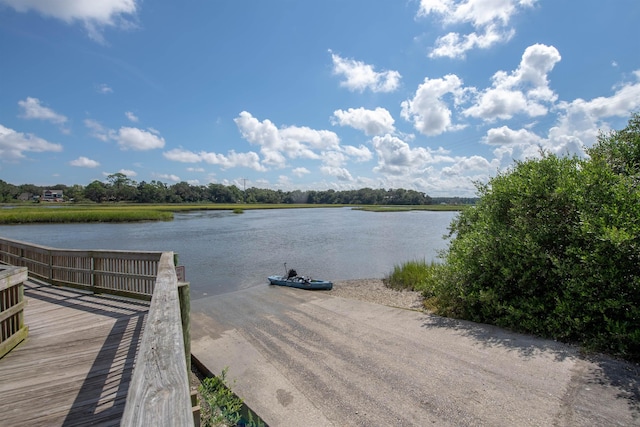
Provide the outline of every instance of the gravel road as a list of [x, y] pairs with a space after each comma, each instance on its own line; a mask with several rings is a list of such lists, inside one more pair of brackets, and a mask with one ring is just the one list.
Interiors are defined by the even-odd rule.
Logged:
[[192, 301], [192, 353], [215, 374], [228, 367], [228, 377], [235, 381], [232, 388], [271, 426], [567, 426], [640, 425], [640, 370], [638, 366], [602, 357], [583, 358], [576, 348], [555, 342], [509, 332], [495, 327], [437, 317], [419, 310], [419, 294], [392, 291], [383, 287], [380, 280], [338, 282], [330, 292], [311, 292], [267, 285], [229, 294]]

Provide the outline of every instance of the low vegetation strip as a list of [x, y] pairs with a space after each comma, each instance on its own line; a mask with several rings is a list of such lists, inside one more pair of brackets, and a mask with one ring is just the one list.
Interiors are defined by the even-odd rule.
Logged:
[[59, 209], [31, 208], [17, 208], [13, 209], [4, 209], [0, 210], [0, 224], [56, 223], [76, 223], [99, 222], [123, 222], [146, 221], [167, 221], [173, 219], [173, 213], [169, 211], [125, 208], [115, 209], [57, 208]]

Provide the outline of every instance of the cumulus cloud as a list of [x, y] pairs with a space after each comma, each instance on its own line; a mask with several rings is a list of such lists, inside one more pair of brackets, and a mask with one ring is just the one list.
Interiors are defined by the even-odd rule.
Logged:
[[49, 142], [32, 134], [25, 134], [6, 127], [0, 124], [0, 159], [7, 161], [11, 161], [21, 159], [26, 157], [24, 152], [59, 152], [63, 150], [62, 145]]
[[263, 157], [262, 164], [282, 169], [286, 166], [287, 158], [292, 159], [300, 158], [313, 159], [320, 159], [319, 152], [326, 150], [339, 150], [339, 138], [334, 132], [323, 130], [317, 130], [306, 127], [293, 126], [278, 128], [268, 119], [260, 121], [244, 110], [234, 120], [243, 138], [252, 144], [260, 146], [260, 153]]
[[72, 166], [88, 168], [94, 168], [99, 166], [100, 164], [99, 162], [88, 158], [83, 156], [76, 158], [68, 163]]
[[133, 177], [137, 176], [137, 172], [133, 171], [134, 170], [121, 169], [117, 172], [127, 176], [128, 177]]
[[503, 43], [510, 40], [515, 34], [515, 30], [509, 26], [511, 18], [522, 10], [533, 6], [538, 0], [420, 0], [420, 5], [417, 13], [418, 17], [427, 17], [431, 15], [439, 17], [445, 26], [470, 26], [472, 31], [463, 34], [459, 32], [451, 32], [437, 39], [435, 46], [430, 53], [430, 57], [464, 58], [467, 51], [476, 48], [486, 49], [498, 43]]
[[259, 171], [265, 171], [266, 169], [260, 162], [259, 156], [256, 152], [237, 153], [233, 150], [229, 151], [227, 155], [218, 153], [202, 151], [198, 153], [180, 148], [173, 149], [163, 153], [164, 157], [169, 160], [187, 163], [196, 163], [203, 162], [220, 166], [224, 170], [235, 167], [244, 167]]
[[322, 174], [334, 177], [340, 181], [353, 181], [353, 177], [347, 169], [340, 167], [338, 167], [325, 165], [320, 167], [320, 170]]
[[444, 162], [452, 162], [453, 160], [445, 151], [433, 151], [427, 148], [421, 147], [412, 148], [406, 142], [395, 136], [386, 135], [381, 137], [377, 136], [372, 139], [372, 143], [377, 154], [378, 160], [378, 165], [373, 169], [376, 172], [393, 175], [410, 175], [423, 173], [429, 165]]
[[557, 96], [549, 87], [548, 75], [561, 58], [556, 47], [536, 44], [526, 48], [518, 68], [510, 74], [500, 70], [492, 76], [492, 87], [478, 94], [475, 104], [463, 112], [464, 115], [491, 121], [497, 119], [509, 119], [518, 114], [525, 114], [531, 117], [546, 115], [548, 111], [547, 105], [557, 101]]
[[358, 162], [364, 162], [368, 161], [372, 159], [373, 155], [369, 148], [363, 145], [361, 145], [358, 147], [347, 145], [342, 147], [343, 150], [346, 155], [354, 159]]
[[373, 92], [392, 92], [399, 88], [401, 77], [399, 71], [387, 71], [377, 72], [372, 65], [356, 60], [343, 58], [330, 51], [333, 64], [333, 73], [344, 78], [339, 84], [351, 91], [363, 92], [367, 89]]
[[53, 110], [43, 105], [39, 99], [31, 97], [28, 97], [24, 100], [18, 101], [18, 105], [22, 110], [20, 117], [27, 119], [36, 119], [48, 121], [52, 123], [61, 125], [67, 122], [67, 117], [61, 114], [57, 113]]
[[350, 108], [346, 111], [342, 110], [338, 110], [334, 111], [331, 121], [333, 125], [349, 126], [362, 131], [368, 136], [381, 135], [394, 132], [394, 120], [389, 111], [382, 107], [378, 107], [374, 110], [370, 110], [362, 108]]
[[451, 95], [455, 104], [460, 103], [465, 95], [465, 90], [461, 79], [455, 75], [449, 74], [442, 78], [431, 79], [425, 78], [423, 83], [419, 86], [413, 98], [402, 102], [402, 110], [401, 115], [404, 119], [413, 123], [416, 130], [425, 135], [431, 136], [440, 134], [448, 130], [453, 130], [458, 129], [462, 126], [452, 124], [452, 112], [443, 98], [446, 95]]
[[495, 171], [499, 165], [498, 161], [495, 159], [491, 162], [481, 156], [476, 155], [469, 157], [456, 158], [454, 165], [442, 168], [441, 174], [449, 177], [460, 176], [466, 176], [470, 173], [475, 172], [480, 172], [488, 175]]
[[126, 150], [145, 151], [164, 147], [166, 141], [154, 129], [144, 130], [138, 128], [126, 127], [122, 127], [116, 132], [110, 133], [110, 138], [115, 140], [122, 150]]
[[502, 126], [502, 127], [490, 129], [483, 140], [486, 143], [492, 145], [504, 145], [527, 144], [525, 145], [534, 144], [540, 144], [541, 139], [538, 135], [526, 129], [513, 130], [507, 126]]
[[105, 41], [101, 30], [107, 27], [129, 28], [134, 25], [131, 19], [135, 17], [137, 10], [136, 0], [100, 0], [96, 1], [76, 0], [55, 1], [47, 0], [0, 0], [0, 2], [20, 12], [34, 11], [44, 16], [56, 18], [70, 24], [79, 22], [83, 24], [90, 38], [101, 43]]

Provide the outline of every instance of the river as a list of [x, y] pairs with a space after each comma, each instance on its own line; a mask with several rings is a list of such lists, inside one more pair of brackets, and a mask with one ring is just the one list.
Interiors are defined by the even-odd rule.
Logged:
[[334, 281], [365, 278], [382, 278], [397, 265], [413, 260], [435, 260], [439, 250], [446, 248], [447, 242], [444, 238], [450, 223], [457, 213], [420, 211], [378, 213], [354, 210], [350, 208], [313, 208], [306, 209], [247, 210], [242, 214], [235, 214], [229, 211], [199, 211], [175, 214], [173, 221], [166, 222], [10, 225], [0, 226], [0, 236], [7, 238], [58, 248], [85, 249], [111, 249], [157, 251], [173, 251], [179, 254], [179, 264], [186, 266], [186, 280], [190, 282], [193, 298], [222, 294], [254, 286], [264, 285], [268, 275], [285, 273], [284, 264], [307, 276]]

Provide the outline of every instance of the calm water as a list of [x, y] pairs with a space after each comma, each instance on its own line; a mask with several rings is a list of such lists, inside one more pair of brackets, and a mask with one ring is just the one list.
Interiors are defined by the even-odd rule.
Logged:
[[0, 236], [58, 248], [172, 251], [179, 253], [179, 263], [186, 266], [186, 278], [190, 282], [194, 298], [225, 293], [248, 287], [264, 285], [268, 275], [284, 273], [284, 262], [302, 274], [320, 279], [341, 280], [364, 278], [380, 278], [389, 273], [395, 265], [412, 260], [432, 260], [448, 243], [443, 238], [452, 219], [456, 216], [456, 212], [401, 212], [377, 213], [357, 211], [348, 208], [307, 209], [250, 210], [240, 214], [218, 211], [209, 211], [175, 214], [174, 221], [120, 224], [77, 224], [0, 226]]

